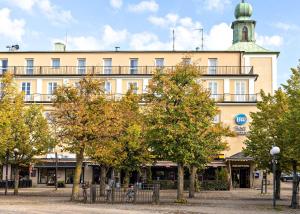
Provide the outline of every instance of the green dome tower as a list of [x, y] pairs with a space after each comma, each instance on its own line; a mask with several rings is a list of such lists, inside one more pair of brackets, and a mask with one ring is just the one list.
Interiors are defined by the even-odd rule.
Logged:
[[248, 3], [247, 3], [243, 1], [237, 5], [235, 11], [235, 16], [236, 20], [232, 23], [233, 35], [233, 44], [240, 42], [255, 42], [255, 29], [256, 21], [252, 20], [251, 21], [251, 17], [253, 12], [252, 6]]
[[236, 6], [235, 11], [235, 16], [236, 20], [233, 22], [231, 27], [233, 30], [233, 44], [229, 49], [229, 50], [233, 50], [249, 52], [266, 52], [269, 51], [259, 46], [254, 42], [256, 42], [255, 37], [255, 31], [256, 21], [251, 19], [251, 17], [253, 13], [253, 9], [251, 5], [243, 0]]

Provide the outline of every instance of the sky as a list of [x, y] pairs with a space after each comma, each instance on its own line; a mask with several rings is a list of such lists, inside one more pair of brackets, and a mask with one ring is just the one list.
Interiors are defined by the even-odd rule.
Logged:
[[[231, 24], [234, 19], [234, 7], [242, 0], [0, 0], [0, 51], [5, 51], [7, 45], [19, 44], [22, 51], [43, 50], [52, 50], [54, 42], [58, 41], [67, 43], [67, 50], [113, 50], [117, 45], [123, 50], [172, 50], [172, 31], [175, 30], [175, 50], [194, 50], [201, 45], [201, 34], [199, 29], [204, 28], [204, 50], [226, 50], [232, 44], [232, 33]], [[285, 82], [291, 74], [290, 68], [297, 66], [300, 58], [300, 15], [298, 11], [300, 7], [300, 0], [245, 0], [252, 5], [254, 10], [252, 18], [257, 21], [256, 32], [256, 42], [267, 49], [281, 52], [278, 61], [278, 85]]]

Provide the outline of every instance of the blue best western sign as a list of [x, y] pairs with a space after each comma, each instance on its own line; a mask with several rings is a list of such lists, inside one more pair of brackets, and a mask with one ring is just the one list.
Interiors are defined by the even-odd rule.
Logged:
[[237, 116], [236, 114], [235, 120], [236, 124], [241, 126], [246, 124], [247, 120], [247, 116], [244, 114], [238, 114]]

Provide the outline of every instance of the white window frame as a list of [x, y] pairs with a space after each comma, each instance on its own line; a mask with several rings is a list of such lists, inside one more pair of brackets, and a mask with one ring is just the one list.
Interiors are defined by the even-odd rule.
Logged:
[[[51, 64], [53, 69], [56, 69], [60, 68], [61, 64], [60, 63], [60, 58], [52, 58], [51, 60]], [[55, 65], [54, 63], [55, 61], [58, 62], [58, 65]]]
[[[155, 67], [158, 68], [163, 68], [165, 65], [165, 59], [163, 58], [155, 58]], [[159, 61], [163, 62], [162, 63], [162, 65], [159, 65], [158, 62]]]
[[[103, 74], [112, 74], [112, 58], [103, 58]], [[106, 65], [106, 62], [110, 62], [110, 65]]]
[[185, 65], [191, 65], [192, 62], [191, 58], [182, 58], [182, 63]]
[[[28, 75], [32, 75], [34, 72], [34, 59], [32, 58], [28, 58], [24, 60], [26, 60], [26, 74]], [[30, 61], [32, 61], [32, 65], [28, 65], [29, 60]]]
[[218, 59], [216, 58], [209, 58], [208, 61], [208, 74], [212, 74], [211, 75], [217, 74]]
[[111, 88], [112, 85], [110, 81], [105, 81], [104, 86], [104, 90], [105, 94], [112, 94], [112, 86]]
[[236, 80], [234, 86], [235, 84], [235, 101], [239, 102], [243, 102], [247, 101], [246, 98], [247, 98], [246, 95], [247, 97], [246, 90], [247, 92], [246, 84], [247, 86], [246, 80]]
[[[0, 74], [1, 74], [5, 73], [8, 69], [8, 59], [6, 58], [1, 58], [0, 61], [1, 65], [0, 63]], [[5, 66], [3, 66], [3, 61], [6, 61], [7, 63], [7, 65]]]
[[217, 100], [219, 95], [218, 92], [219, 86], [217, 81], [208, 81], [208, 89], [209, 89], [211, 93], [210, 98], [211, 96], [211, 99]]
[[[130, 58], [129, 62], [130, 72], [129, 70], [130, 74], [138, 74], [138, 67], [139, 59], [137, 58]], [[136, 61], [136, 65], [134, 66], [133, 67], [131, 62], [133, 61]]]
[[57, 82], [48, 82], [47, 87], [47, 94], [49, 95], [53, 95], [54, 91], [56, 90], [58, 86]]
[[[77, 67], [78, 74], [86, 74], [86, 58], [78, 58], [77, 60], [77, 64], [78, 68]], [[80, 61], [84, 62], [84, 65], [80, 65]]]
[[134, 87], [133, 90], [133, 94], [137, 94], [138, 92], [138, 82], [128, 82], [127, 85], [127, 91], [131, 90], [130, 89], [131, 85], [136, 85], [135, 89]]

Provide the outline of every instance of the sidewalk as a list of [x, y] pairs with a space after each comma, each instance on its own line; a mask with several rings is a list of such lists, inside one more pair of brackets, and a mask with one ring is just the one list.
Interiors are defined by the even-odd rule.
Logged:
[[282, 200], [278, 201], [278, 205], [276, 211], [272, 207], [272, 191], [269, 187], [268, 194], [262, 196], [259, 190], [239, 189], [231, 191], [221, 191], [201, 192], [196, 194], [196, 198], [192, 199], [188, 199], [188, 204], [184, 205], [173, 204], [176, 198], [176, 190], [161, 191], [161, 203], [160, 205], [108, 204], [86, 204], [70, 202], [71, 188], [60, 189], [56, 191], [52, 188], [40, 188], [20, 189], [20, 196], [13, 196], [10, 189], [10, 196], [4, 196], [1, 188], [0, 193], [0, 213], [9, 214], [45, 214], [69, 214], [80, 213], [95, 214], [93, 213], [110, 214], [114, 213], [118, 214], [127, 213], [140, 214], [157, 213], [170, 214], [174, 213], [179, 214], [215, 213], [222, 214], [254, 214], [261, 213], [265, 214], [274, 213], [300, 213], [300, 210], [292, 210], [289, 208], [291, 189], [289, 184], [284, 184], [282, 192]]

